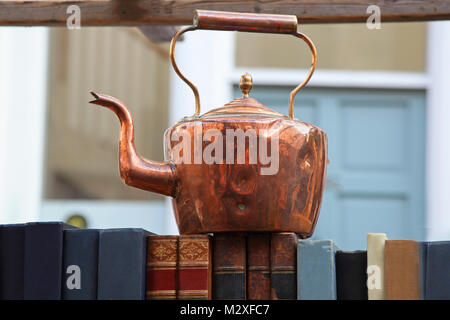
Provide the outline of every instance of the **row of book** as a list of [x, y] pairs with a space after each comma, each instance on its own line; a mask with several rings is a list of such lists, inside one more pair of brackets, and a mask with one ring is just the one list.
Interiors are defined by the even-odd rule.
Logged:
[[450, 300], [450, 241], [431, 242], [408, 240], [388, 240], [386, 234], [380, 233], [368, 233], [367, 238], [367, 250], [349, 251], [342, 251], [330, 240], [300, 240], [298, 244], [298, 263], [297, 267], [298, 281], [298, 299], [305, 300], [323, 299], [356, 300]]
[[156, 235], [142, 229], [78, 229], [61, 222], [36, 222], [24, 224], [0, 225], [0, 299], [85, 299], [89, 300], [156, 299], [264, 299], [261, 289], [273, 298], [296, 299], [296, 284], [295, 263], [297, 238], [295, 234], [269, 234], [259, 235], [231, 234], [170, 236]]
[[[432, 242], [420, 242], [412, 240], [388, 240], [386, 234], [374, 233], [367, 234], [367, 250], [342, 251], [330, 240], [302, 240], [292, 233], [225, 233], [212, 236], [212, 262], [208, 265], [210, 259], [203, 259], [205, 271], [212, 265], [212, 286], [208, 290], [214, 299], [248, 299], [252, 300], [287, 299], [311, 300], [450, 300], [450, 241]], [[175, 249], [178, 242], [180, 252], [178, 261], [174, 253], [171, 258], [173, 270], [179, 270], [178, 276], [174, 273], [171, 280], [154, 288], [151, 281], [147, 283], [148, 287], [147, 298], [169, 298], [163, 294], [171, 292], [170, 298], [186, 298], [184, 282], [193, 279], [192, 275], [184, 274], [187, 262], [182, 253], [184, 238], [172, 236], [170, 241]], [[148, 274], [157, 278], [167, 271], [167, 260], [154, 258], [148, 255]], [[168, 252], [161, 247], [166, 246], [167, 236], [151, 236], [149, 242], [159, 247], [158, 251]], [[191, 263], [190, 267], [195, 267], [193, 259], [186, 259]], [[177, 288], [177, 278], [180, 284]]]
[[32, 223], [0, 226], [0, 299], [86, 299], [90, 300], [153, 299], [297, 299], [301, 300], [350, 299], [358, 300], [373, 299], [450, 299], [450, 242], [418, 242], [411, 240], [387, 240], [385, 234], [368, 234], [367, 251], [342, 251], [330, 240], [302, 240], [292, 233], [227, 233], [203, 235], [156, 235], [141, 229], [78, 229], [60, 222], [36, 222]]
[[17, 300], [102, 299], [145, 299], [145, 273], [147, 237], [152, 234], [142, 229], [108, 229], [104, 230], [90, 229], [78, 229], [61, 222], [37, 222], [24, 224], [0, 225], [0, 299]]
[[368, 298], [372, 300], [450, 300], [450, 241], [437, 241], [433, 242], [408, 240], [388, 240], [386, 234], [367, 234], [367, 276]]

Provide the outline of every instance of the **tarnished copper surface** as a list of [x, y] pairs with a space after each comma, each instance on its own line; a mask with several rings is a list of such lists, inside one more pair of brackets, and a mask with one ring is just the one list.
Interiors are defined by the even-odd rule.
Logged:
[[[213, 112], [200, 117], [180, 122], [166, 132], [166, 157], [170, 160], [172, 147], [177, 143], [170, 141], [169, 137], [179, 131], [187, 130], [193, 138], [196, 124], [200, 124], [204, 133], [209, 129], [219, 129], [225, 138], [226, 129], [269, 129], [270, 134], [266, 137], [270, 146], [271, 135], [278, 133], [279, 138], [279, 172], [274, 175], [260, 175], [261, 164], [177, 164], [176, 169], [177, 181], [181, 182], [177, 187], [177, 192], [173, 201], [177, 223], [181, 233], [237, 231], [267, 231], [276, 232], [287, 231], [299, 233], [307, 236], [311, 235], [318, 216], [324, 184], [327, 155], [327, 141], [325, 133], [320, 129], [310, 124], [292, 119], [286, 116], [276, 116], [269, 111], [265, 115], [259, 108], [252, 113], [229, 113]], [[249, 98], [238, 98], [244, 105]], [[245, 107], [244, 112], [248, 111], [252, 107]], [[248, 144], [245, 151], [248, 155]], [[204, 142], [203, 149], [208, 144]]]
[[[327, 136], [320, 128], [293, 118], [293, 96], [309, 80], [315, 65], [315, 48], [313, 52], [313, 64], [308, 78], [291, 93], [292, 112], [287, 116], [270, 109], [249, 96], [252, 84], [251, 75], [245, 74], [241, 79], [241, 86], [243, 97], [236, 99], [224, 106], [199, 116], [200, 106], [197, 89], [178, 71], [173, 56], [173, 46], [177, 36], [172, 40], [171, 55], [174, 68], [196, 94], [196, 112], [193, 116], [184, 118], [165, 132], [165, 154], [166, 162], [155, 162], [144, 159], [136, 152], [134, 145], [134, 129], [130, 114], [124, 105], [117, 99], [107, 96], [93, 93], [96, 99], [92, 103], [108, 107], [117, 114], [121, 123], [121, 130], [119, 154], [119, 164], [121, 176], [125, 183], [135, 187], [173, 197], [174, 211], [180, 234], [231, 232], [294, 232], [304, 237], [310, 236], [313, 232], [318, 217], [324, 187], [327, 161]], [[258, 147], [258, 161], [254, 164], [249, 162], [251, 151], [248, 143], [244, 143], [245, 163], [226, 163], [227, 133], [230, 129], [256, 132], [258, 142], [263, 141], [268, 150], [278, 140], [278, 170], [272, 174], [261, 174], [263, 168], [267, 168], [267, 163], [261, 163], [260, 143]], [[201, 153], [212, 141], [199, 138], [198, 132], [199, 128], [204, 133], [212, 129], [221, 134], [219, 139], [223, 139], [223, 151], [219, 163], [206, 163], [200, 154], [200, 162], [181, 162], [176, 159], [181, 153], [176, 147], [185, 139], [170, 139], [175, 136], [186, 137], [186, 144], [190, 153], [190, 159], [195, 159], [199, 154], [196, 143], [201, 145]], [[211, 17], [222, 18], [221, 13], [208, 13], [208, 26], [215, 26], [219, 21], [213, 22]], [[238, 155], [238, 144], [234, 143], [234, 154]], [[246, 24], [236, 22], [241, 26]]]
[[207, 30], [217, 30], [240, 31], [250, 32], [290, 34], [297, 32], [297, 17], [292, 15], [257, 14], [251, 13], [226, 12], [222, 11], [196, 10], [193, 23], [195, 25], [200, 29]]

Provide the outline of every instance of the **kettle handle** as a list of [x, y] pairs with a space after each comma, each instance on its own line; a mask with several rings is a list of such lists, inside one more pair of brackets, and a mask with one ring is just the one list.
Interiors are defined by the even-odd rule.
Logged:
[[192, 90], [194, 94], [196, 103], [194, 116], [200, 115], [200, 100], [197, 87], [181, 73], [176, 63], [174, 55], [176, 41], [185, 32], [197, 30], [215, 30], [236, 31], [266, 33], [286, 34], [290, 34], [301, 39], [306, 42], [310, 49], [312, 54], [312, 63], [308, 75], [304, 81], [291, 91], [289, 102], [289, 116], [294, 119], [294, 100], [296, 95], [309, 81], [315, 69], [317, 58], [317, 51], [312, 41], [304, 34], [297, 32], [297, 17], [292, 15], [278, 15], [228, 12], [201, 10], [196, 10], [193, 21], [193, 25], [179, 30], [172, 39], [170, 46], [170, 59], [174, 70], [177, 74]]

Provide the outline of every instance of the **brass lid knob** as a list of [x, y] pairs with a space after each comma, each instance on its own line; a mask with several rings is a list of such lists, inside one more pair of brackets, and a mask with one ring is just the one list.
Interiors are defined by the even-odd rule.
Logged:
[[243, 98], [247, 98], [249, 97], [249, 93], [252, 88], [252, 77], [249, 73], [245, 73], [245, 74], [241, 76], [240, 81], [240, 88], [243, 94]]

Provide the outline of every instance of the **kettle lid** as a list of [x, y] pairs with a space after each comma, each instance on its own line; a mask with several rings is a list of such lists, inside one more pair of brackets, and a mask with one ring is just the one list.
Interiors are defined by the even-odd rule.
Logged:
[[261, 103], [257, 100], [253, 98], [249, 97], [249, 92], [251, 91], [253, 83], [252, 82], [252, 77], [249, 73], [245, 73], [245, 74], [241, 76], [240, 83], [240, 88], [242, 92], [242, 97], [237, 98], [230, 102], [219, 108], [214, 109], [200, 116], [200, 118], [208, 118], [218, 116], [224, 116], [248, 114], [249, 115], [255, 114], [276, 117], [289, 118], [283, 114], [269, 108]]

